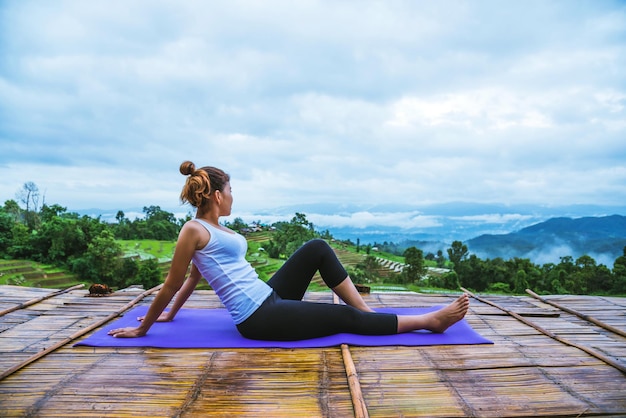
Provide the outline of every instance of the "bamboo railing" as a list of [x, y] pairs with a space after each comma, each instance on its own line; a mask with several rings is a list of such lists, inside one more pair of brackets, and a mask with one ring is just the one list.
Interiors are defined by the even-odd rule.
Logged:
[[475, 295], [470, 291], [462, 287], [460, 288], [470, 296], [481, 302], [482, 302], [499, 309], [505, 312], [519, 321], [531, 327], [545, 335], [561, 343], [581, 350], [613, 367], [625, 374], [626, 374], [626, 367], [596, 350], [568, 340], [558, 336], [550, 331], [530, 321], [518, 314], [490, 301]]
[[526, 292], [534, 298], [539, 300], [544, 303], [548, 304], [561, 310], [574, 315], [580, 318], [621, 336], [626, 337], [626, 332], [612, 326], [596, 319], [588, 315], [579, 312], [575, 310], [562, 305], [542, 297], [537, 294], [530, 289], [526, 289]]
[[0, 317], [8, 313], [31, 306], [42, 301], [74, 290], [79, 289], [85, 286], [84, 284], [80, 284], [65, 289], [50, 293], [46, 295], [36, 298], [27, 301], [9, 308], [3, 309], [5, 310], [0, 311]]
[[147, 296], [160, 289], [164, 285], [161, 284], [144, 292], [122, 307], [115, 312], [111, 314], [99, 321], [83, 329], [82, 329], [60, 341], [30, 357], [18, 364], [6, 370], [0, 374], [0, 381], [21, 369], [50, 353], [77, 339], [91, 331], [105, 324], [111, 320], [117, 317], [135, 305]]

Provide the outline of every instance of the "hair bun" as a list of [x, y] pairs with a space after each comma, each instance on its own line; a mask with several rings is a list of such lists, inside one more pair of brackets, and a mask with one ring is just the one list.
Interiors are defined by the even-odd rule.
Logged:
[[195, 165], [193, 162], [189, 161], [184, 161], [180, 166], [180, 173], [184, 175], [189, 175], [193, 174], [196, 170], [195, 169]]

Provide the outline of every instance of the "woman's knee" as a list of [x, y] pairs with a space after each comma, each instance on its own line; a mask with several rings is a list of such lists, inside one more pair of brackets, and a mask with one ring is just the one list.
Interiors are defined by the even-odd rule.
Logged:
[[330, 246], [325, 240], [318, 238], [307, 241], [303, 246], [304, 246], [312, 250], [321, 255], [322, 255], [329, 252], [328, 251], [332, 252], [332, 248]]
[[311, 246], [324, 247], [322, 248], [329, 247], [329, 246], [326, 241], [320, 238], [315, 238], [306, 242], [304, 245]]

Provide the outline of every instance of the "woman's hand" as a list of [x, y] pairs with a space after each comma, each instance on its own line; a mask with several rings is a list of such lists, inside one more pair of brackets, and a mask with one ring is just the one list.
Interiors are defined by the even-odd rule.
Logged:
[[[156, 322], [169, 322], [173, 320], [174, 319], [170, 317], [170, 315], [169, 311], [167, 312], [162, 312], [158, 318], [157, 318]], [[145, 315], [143, 316], [141, 316], [137, 317], [137, 320], [141, 322], [145, 319]]]
[[146, 332], [142, 330], [138, 327], [128, 327], [126, 328], [122, 328], [110, 330], [107, 334], [117, 338], [133, 338], [145, 336]]

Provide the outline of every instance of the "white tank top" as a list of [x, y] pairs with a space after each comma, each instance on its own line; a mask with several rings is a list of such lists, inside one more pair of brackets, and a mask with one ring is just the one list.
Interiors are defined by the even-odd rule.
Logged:
[[216, 293], [234, 320], [235, 324], [239, 324], [246, 320], [267, 298], [272, 292], [272, 288], [260, 279], [254, 269], [245, 258], [247, 247], [247, 241], [244, 237], [234, 232], [229, 232], [213, 226], [200, 219], [192, 219], [205, 227], [210, 232], [210, 240], [204, 248], [195, 251], [192, 259], [194, 264]]

